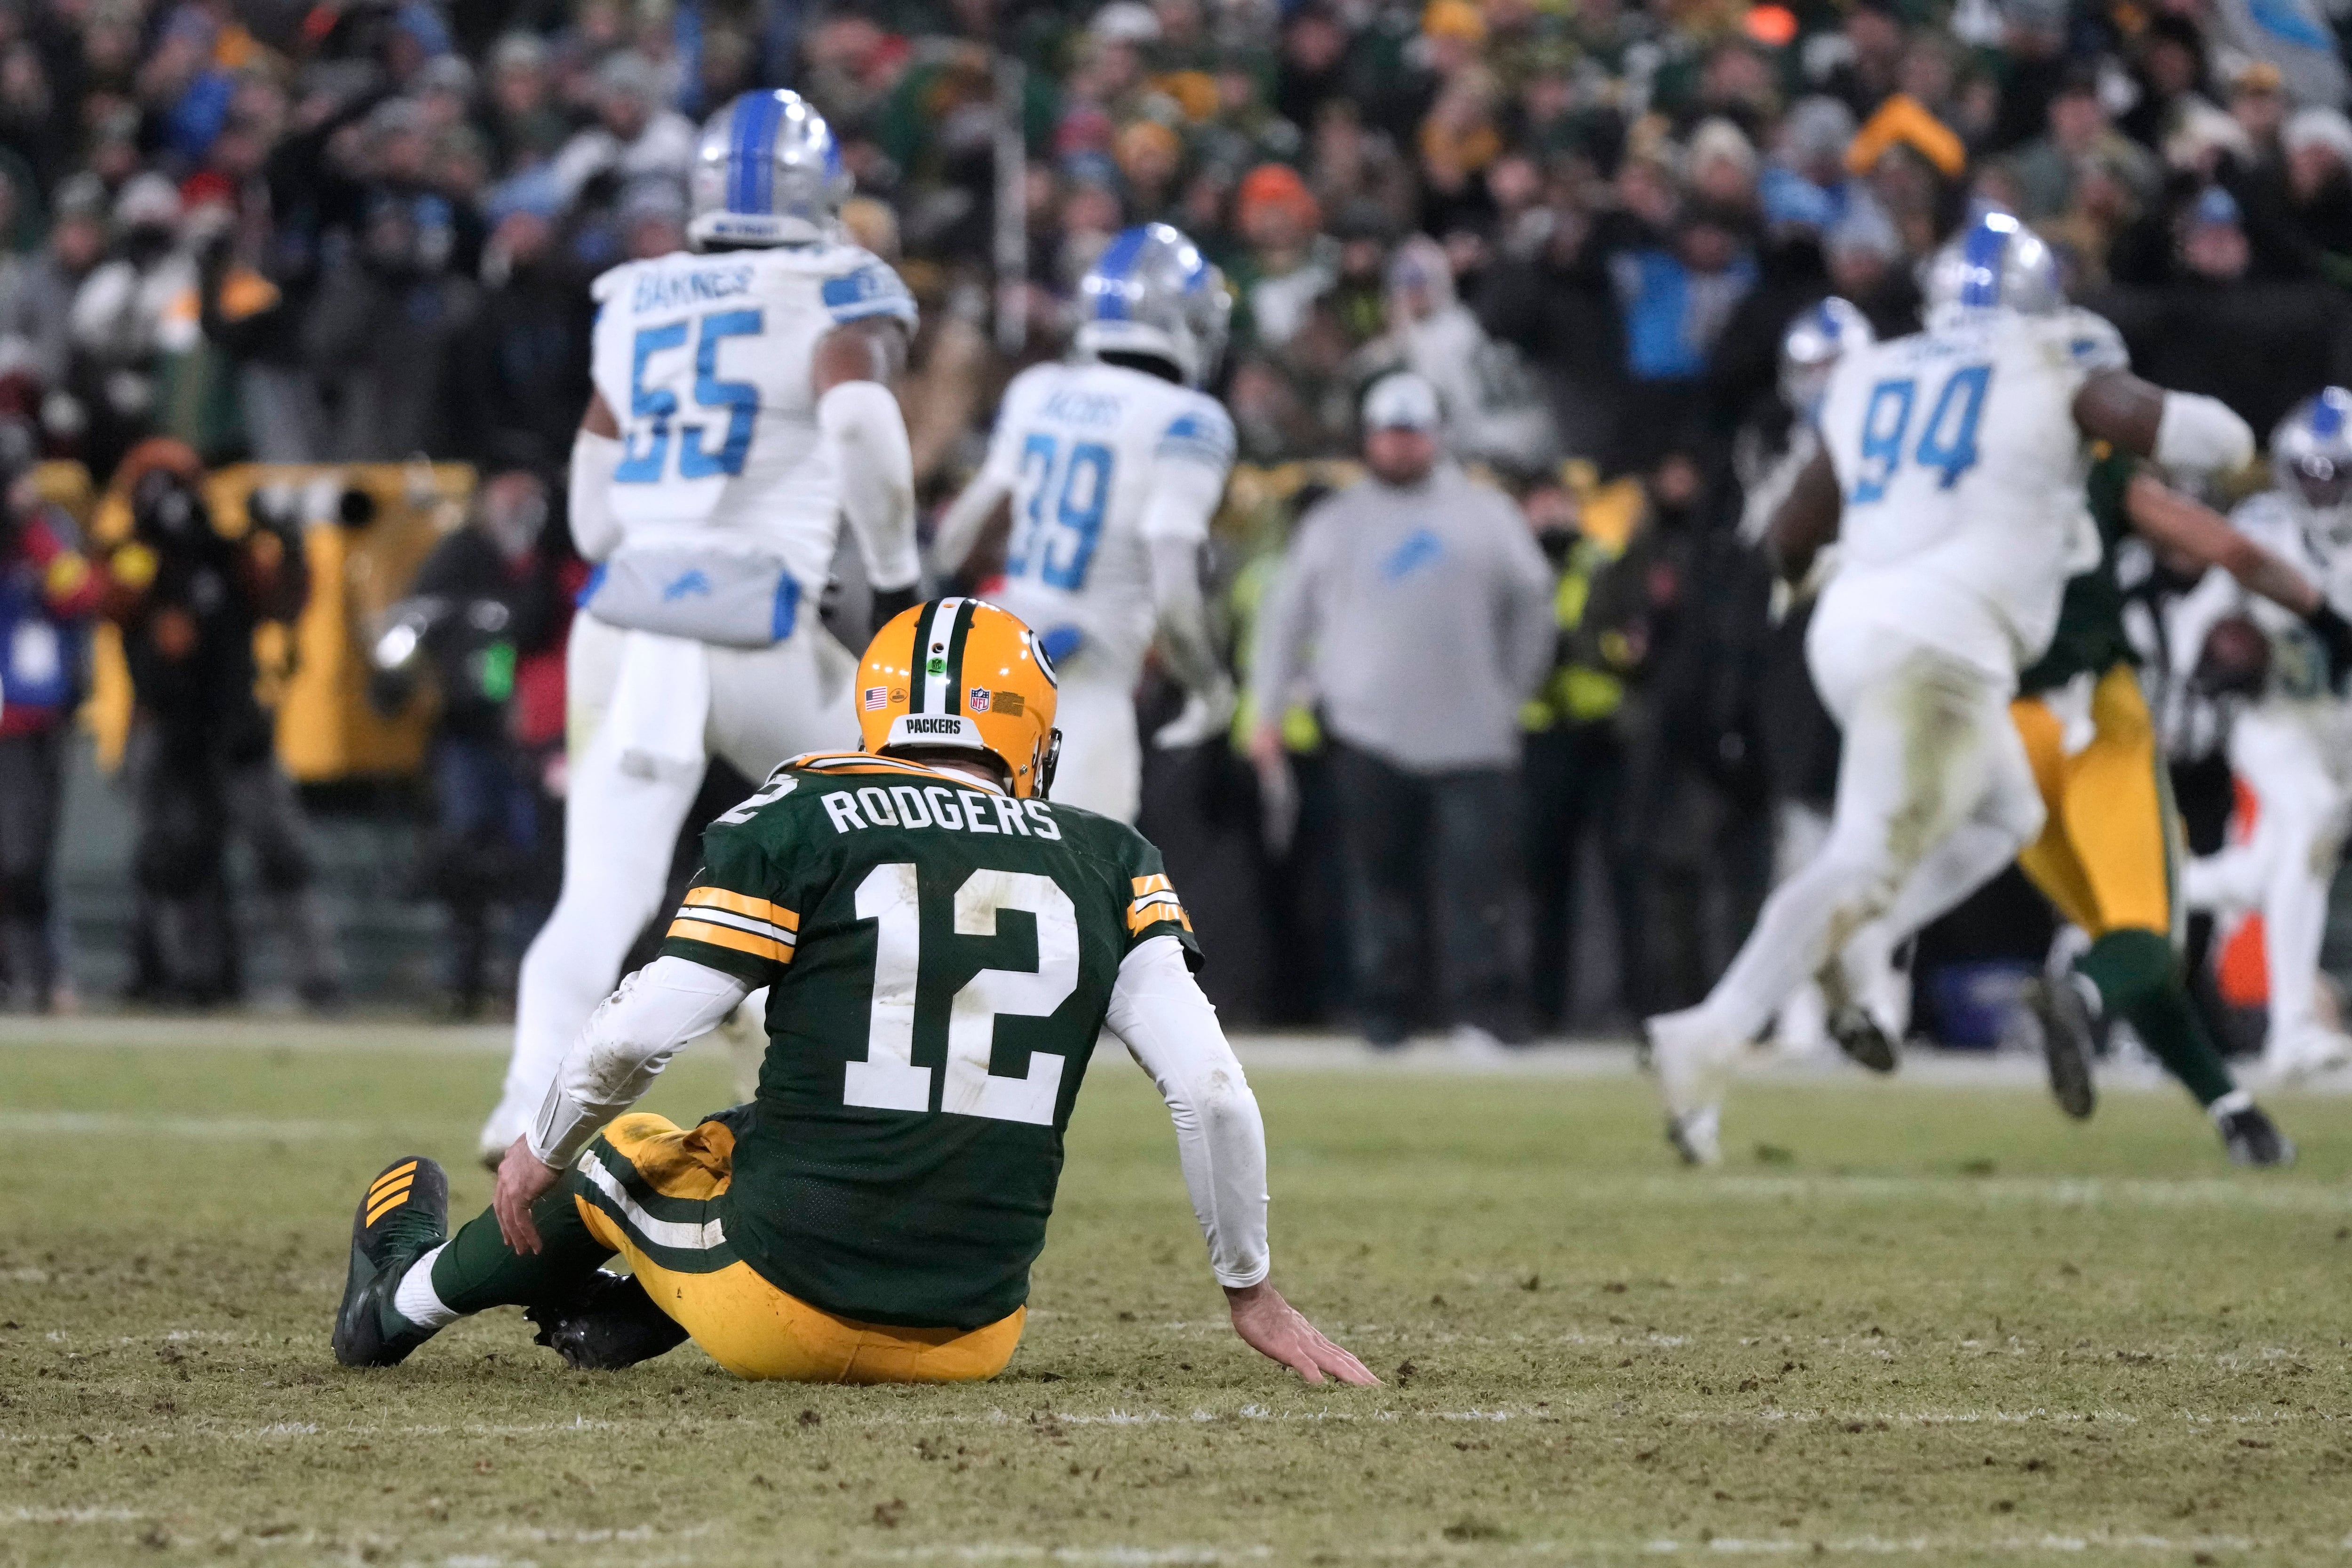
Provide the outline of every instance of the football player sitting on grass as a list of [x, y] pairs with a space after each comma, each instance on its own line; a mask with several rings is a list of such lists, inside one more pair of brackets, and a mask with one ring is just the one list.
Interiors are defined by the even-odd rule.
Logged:
[[[1063, 1133], [1098, 1033], [1108, 1025], [1158, 1084], [1174, 1117], [1184, 1178], [1240, 1338], [1310, 1383], [1377, 1381], [1287, 1303], [1269, 1282], [1263, 1123], [1243, 1073], [1191, 971], [1199, 948], [1155, 849], [1124, 823], [1047, 801], [1058, 744], [1054, 670], [1026, 625], [974, 599], [947, 598], [904, 612], [876, 636], [858, 671], [862, 752], [795, 757], [706, 834], [705, 861], [656, 959], [603, 1003], [572, 1049], [531, 1129], [505, 1153], [491, 1208], [449, 1237], [446, 1173], [421, 1155], [396, 1160], [372, 1183], [354, 1216], [350, 1273], [331, 1338], [336, 1359], [350, 1366], [393, 1366], [456, 1318], [499, 1305], [522, 1305], [547, 1342], [576, 1368], [625, 1367], [691, 1339], [740, 1377], [857, 1383], [966, 1381], [995, 1376], [1014, 1353], [1063, 1161]], [[625, 1114], [680, 1046], [706, 1032], [757, 987], [769, 986], [768, 1046], [756, 1100], [682, 1130], [655, 1114]], [[618, 1253], [634, 1277], [603, 1271]]]

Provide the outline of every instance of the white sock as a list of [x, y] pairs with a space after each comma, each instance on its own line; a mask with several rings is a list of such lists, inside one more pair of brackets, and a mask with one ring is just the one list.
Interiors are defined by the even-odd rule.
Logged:
[[420, 1257], [401, 1279], [394, 1299], [394, 1307], [402, 1318], [420, 1328], [436, 1329], [457, 1320], [462, 1314], [444, 1304], [433, 1289], [432, 1268], [446, 1243]]
[[2240, 1089], [2221, 1096], [2207, 1107], [2209, 1116], [2218, 1122], [2229, 1116], [2252, 1108], [2254, 1103], [2249, 1091]]

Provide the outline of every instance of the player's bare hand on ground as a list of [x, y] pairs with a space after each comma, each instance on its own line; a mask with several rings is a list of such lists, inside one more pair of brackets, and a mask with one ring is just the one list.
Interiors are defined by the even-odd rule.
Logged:
[[493, 1206], [502, 1236], [512, 1251], [521, 1255], [536, 1255], [543, 1246], [532, 1218], [532, 1208], [538, 1199], [552, 1188], [562, 1174], [532, 1155], [526, 1138], [518, 1138], [507, 1152], [497, 1174]]
[[1375, 1386], [1381, 1382], [1352, 1354], [1329, 1340], [1291, 1306], [1268, 1281], [1251, 1287], [1227, 1289], [1233, 1323], [1238, 1336], [1259, 1352], [1293, 1369], [1309, 1384], [1321, 1384], [1327, 1373], [1343, 1384]]

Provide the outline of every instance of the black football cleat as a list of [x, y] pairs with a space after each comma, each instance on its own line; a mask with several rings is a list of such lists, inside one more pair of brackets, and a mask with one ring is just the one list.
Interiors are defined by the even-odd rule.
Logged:
[[352, 1367], [397, 1365], [436, 1331], [410, 1324], [394, 1311], [393, 1300], [402, 1278], [418, 1258], [447, 1239], [448, 1187], [445, 1170], [429, 1158], [410, 1155], [394, 1163], [373, 1180], [355, 1212], [349, 1274], [331, 1341], [338, 1363]]
[[2250, 1104], [2216, 1119], [2231, 1162], [2236, 1164], [2257, 1167], [2284, 1167], [2294, 1163], [2298, 1151], [2259, 1106]]
[[538, 1328], [533, 1342], [553, 1349], [569, 1367], [580, 1371], [618, 1371], [666, 1353], [688, 1339], [688, 1331], [656, 1306], [635, 1279], [598, 1270], [580, 1294], [563, 1303], [526, 1308], [525, 1317]]
[[2029, 982], [2021, 998], [2039, 1026], [2052, 1092], [2062, 1111], [2075, 1120], [2087, 1119], [2095, 1110], [2096, 1099], [2092, 1063], [2098, 1045], [2096, 1022], [2069, 975], [2054, 978], [2038, 977]]
[[1893, 1073], [1898, 1064], [1898, 1052], [1895, 1040], [1884, 1030], [1868, 1010], [1856, 1005], [1833, 1008], [1827, 1018], [1827, 1030], [1842, 1053], [1853, 1062], [1876, 1074]]

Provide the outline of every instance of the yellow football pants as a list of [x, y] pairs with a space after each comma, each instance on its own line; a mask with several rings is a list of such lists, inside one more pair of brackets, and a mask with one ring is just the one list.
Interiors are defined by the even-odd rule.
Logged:
[[[590, 1234], [627, 1259], [643, 1289], [717, 1363], [742, 1378], [848, 1384], [961, 1382], [991, 1379], [1006, 1366], [1021, 1340], [1026, 1308], [976, 1330], [908, 1328], [863, 1323], [825, 1312], [776, 1288], [739, 1258], [703, 1272], [656, 1262], [635, 1231], [650, 1224], [697, 1229], [692, 1209], [667, 1203], [668, 1219], [632, 1218], [624, 1199], [606, 1189], [574, 1200]], [[616, 1119], [600, 1135], [664, 1199], [714, 1206], [731, 1178], [732, 1131], [710, 1121], [687, 1131], [656, 1115], [637, 1112]]]
[[2064, 720], [2042, 697], [2020, 698], [2011, 704], [2012, 717], [2048, 814], [2042, 834], [2019, 857], [2021, 868], [2063, 915], [2095, 938], [2118, 930], [2147, 930], [2173, 938], [2177, 907], [2173, 879], [2182, 842], [2156, 731], [2134, 669], [2119, 663], [2098, 679], [2092, 697], [2093, 738], [2085, 748], [2069, 756], [2064, 748]]

